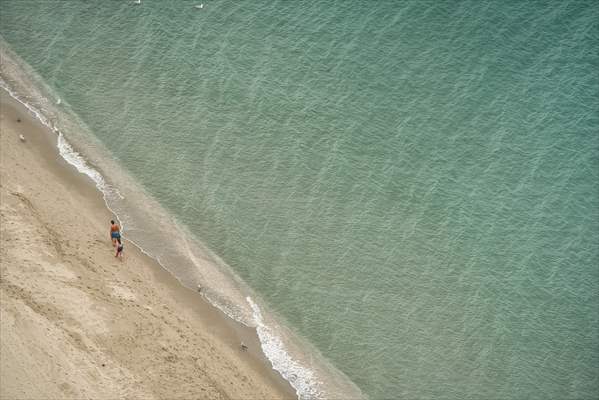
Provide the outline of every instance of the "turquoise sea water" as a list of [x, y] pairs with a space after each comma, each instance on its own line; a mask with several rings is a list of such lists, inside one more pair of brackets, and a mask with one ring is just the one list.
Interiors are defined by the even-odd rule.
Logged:
[[[206, 2], [200, 11], [187, 1], [110, 1], [102, 2], [1, 0], [0, 31], [3, 40], [39, 76], [63, 104], [131, 177], [227, 267], [296, 338], [342, 373], [371, 398], [582, 399], [599, 397], [599, 3], [594, 1], [531, 2], [469, 1], [400, 1], [362, 2], [334, 1]], [[129, 225], [139, 241], [154, 234], [130, 211]], [[176, 273], [194, 282], [184, 253], [169, 261]], [[302, 351], [291, 354], [301, 361]]]

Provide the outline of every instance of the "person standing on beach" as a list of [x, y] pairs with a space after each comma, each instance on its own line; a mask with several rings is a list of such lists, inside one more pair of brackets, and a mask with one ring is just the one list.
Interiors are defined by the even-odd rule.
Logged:
[[120, 258], [121, 262], [123, 259], [123, 250], [124, 246], [123, 245], [120, 236], [117, 240], [118, 244], [115, 256], [116, 258]]
[[121, 234], [120, 236], [120, 228], [118, 224], [116, 224], [114, 220], [109, 221], [111, 222], [110, 234], [113, 246], [114, 247], [115, 247], [117, 243], [117, 239], [120, 243]]

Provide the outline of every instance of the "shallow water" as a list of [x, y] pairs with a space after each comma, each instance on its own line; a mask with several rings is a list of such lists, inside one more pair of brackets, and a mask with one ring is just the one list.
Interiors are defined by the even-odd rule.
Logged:
[[[55, 2], [1, 1], [0, 35], [61, 100], [60, 106], [77, 118], [124, 169], [231, 273], [234, 288], [247, 284], [275, 316], [353, 381], [370, 398], [589, 398], [599, 393], [599, 97], [599, 8], [596, 2], [387, 2], [354, 4], [346, 2], [214, 2], [197, 11], [190, 2], [143, 0], [141, 6], [130, 2]], [[184, 282], [213, 284], [182, 245], [178, 254], [166, 262]], [[133, 208], [122, 208], [130, 233], [153, 249], [163, 245]], [[135, 204], [135, 192], [124, 196]]]

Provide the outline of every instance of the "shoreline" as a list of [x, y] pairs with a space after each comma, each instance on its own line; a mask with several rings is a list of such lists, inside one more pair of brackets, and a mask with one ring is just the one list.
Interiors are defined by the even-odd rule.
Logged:
[[11, 98], [29, 111], [47, 130], [57, 135], [58, 143], [52, 143], [51, 152], [60, 154], [60, 163], [67, 164], [72, 174], [75, 169], [88, 186], [92, 187], [92, 197], [103, 199], [102, 210], [108, 209], [112, 219], [118, 219], [125, 236], [139, 251], [153, 260], [182, 286], [196, 293], [201, 286], [201, 296], [208, 304], [233, 321], [239, 322], [243, 329], [249, 328], [249, 336], [252, 340], [257, 336], [259, 342], [256, 346], [259, 356], [266, 359], [265, 363], [292, 388], [295, 398], [366, 398], [347, 376], [327, 360], [313, 344], [293, 332], [261, 299], [226, 262], [202, 243], [195, 235], [139, 184], [106, 147], [92, 132], [89, 126], [77, 116], [68, 102], [58, 102], [59, 97], [28, 64], [22, 61], [0, 37], [0, 51], [3, 55], [3, 73], [0, 79], [0, 87], [7, 91]]
[[[105, 394], [136, 394], [146, 397], [183, 397], [202, 395], [218, 398], [297, 398], [294, 389], [270, 364], [262, 351], [256, 330], [235, 321], [210, 304], [198, 293], [181, 285], [178, 280], [155, 261], [125, 239], [125, 259], [123, 263], [113, 260], [112, 248], [107, 236], [107, 221], [113, 216], [90, 178], [79, 173], [61, 157], [56, 146], [57, 137], [5, 91], [1, 89], [2, 183], [2, 304], [3, 317], [1, 374], [4, 382], [12, 380], [14, 384], [4, 386], [1, 397], [29, 397], [50, 393], [60, 397], [101, 397]], [[41, 347], [49, 338], [40, 338], [40, 331], [23, 332], [16, 322], [22, 319], [40, 322], [57, 342]], [[155, 332], [137, 343], [137, 334], [147, 328]], [[34, 365], [48, 371], [46, 376], [31, 376]], [[110, 373], [105, 373], [107, 362], [97, 364], [99, 355], [103, 359], [112, 359]], [[88, 310], [84, 318], [73, 318], [81, 307]], [[72, 363], [89, 366], [85, 375]], [[23, 336], [32, 338], [30, 346], [18, 341]], [[51, 353], [61, 348], [66, 357]], [[240, 349], [241, 341], [248, 345], [247, 352]], [[24, 134], [26, 142], [19, 142], [18, 134]], [[57, 383], [70, 375], [70, 382]], [[155, 377], [153, 372], [167, 368]], [[34, 391], [45, 385], [47, 390]], [[58, 357], [60, 368], [54, 368]], [[12, 231], [15, 224], [21, 228]]]

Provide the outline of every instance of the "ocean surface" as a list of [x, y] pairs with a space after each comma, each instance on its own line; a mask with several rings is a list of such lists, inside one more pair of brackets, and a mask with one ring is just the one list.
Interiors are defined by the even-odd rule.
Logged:
[[207, 299], [233, 317], [257, 329], [267, 355], [303, 398], [435, 399], [590, 399], [599, 397], [599, 1], [205, 1], [202, 9], [187, 1], [54, 1], [0, 0], [2, 84], [61, 133], [61, 153], [94, 180], [125, 227], [125, 234], [189, 287], [200, 285]]

